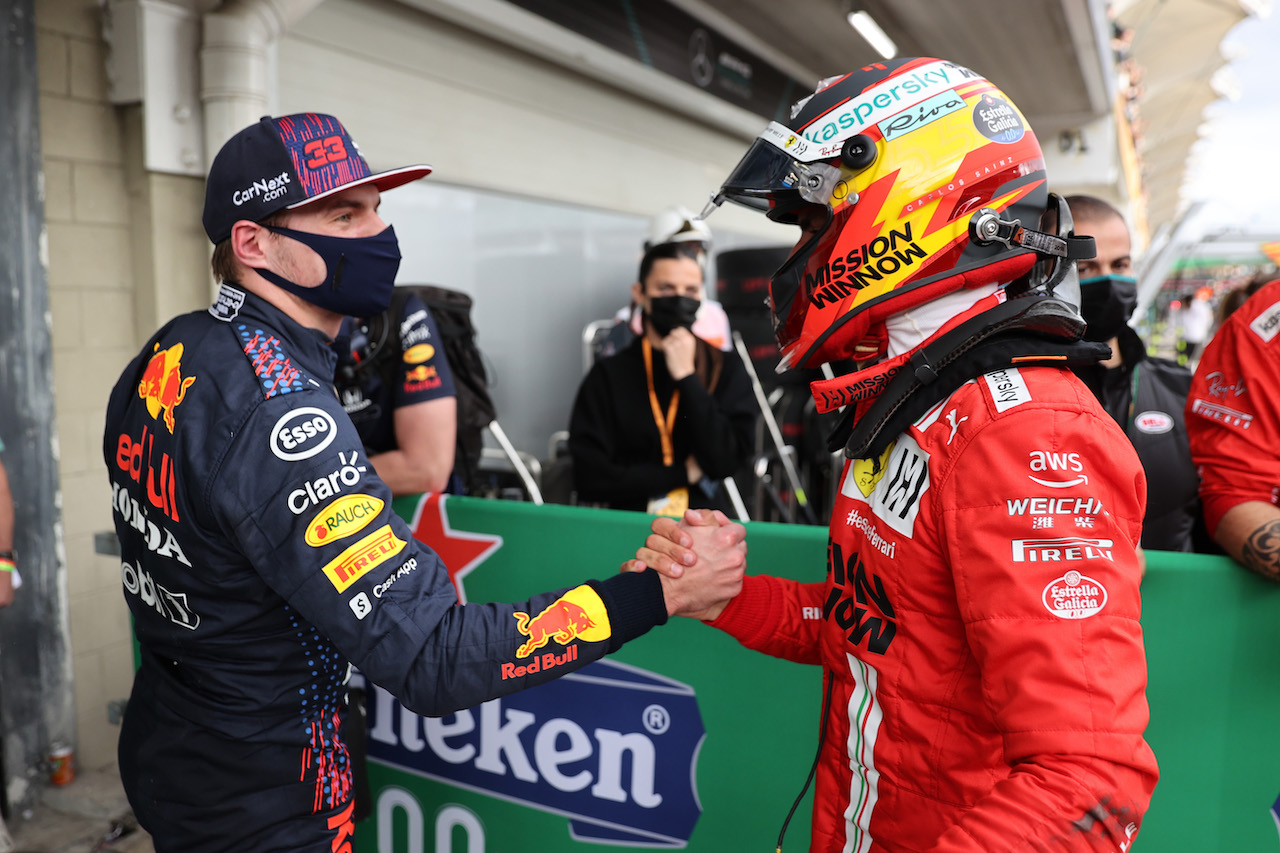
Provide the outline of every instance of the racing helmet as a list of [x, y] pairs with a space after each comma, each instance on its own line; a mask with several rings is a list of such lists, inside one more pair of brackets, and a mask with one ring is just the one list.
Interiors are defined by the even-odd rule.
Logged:
[[691, 242], [700, 244], [703, 249], [709, 248], [712, 238], [710, 229], [702, 219], [683, 206], [675, 205], [664, 209], [652, 217], [649, 224], [649, 234], [645, 246], [646, 250], [656, 245], [679, 242]]
[[781, 358], [778, 371], [882, 354], [884, 319], [962, 288], [1013, 282], [1031, 273], [1039, 255], [1008, 235], [1022, 232], [1019, 223], [1038, 228], [1048, 197], [1042, 149], [1020, 110], [994, 84], [965, 67], [935, 58], [897, 58], [821, 81], [814, 93], [794, 105], [787, 123], [772, 122], [756, 139], [714, 197], [703, 217], [726, 199], [760, 211], [777, 222], [801, 224], [805, 232], [770, 282], [769, 303]]

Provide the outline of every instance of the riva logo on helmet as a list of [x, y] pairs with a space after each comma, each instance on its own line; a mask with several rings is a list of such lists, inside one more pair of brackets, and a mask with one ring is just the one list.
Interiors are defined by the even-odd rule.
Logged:
[[1025, 128], [1016, 110], [1007, 102], [986, 93], [973, 109], [973, 121], [975, 126], [983, 136], [997, 143], [1010, 144], [1021, 140], [1025, 134]]
[[232, 200], [235, 205], [239, 206], [255, 199], [264, 202], [271, 201], [284, 195], [288, 190], [288, 186], [291, 182], [291, 176], [286, 170], [276, 177], [266, 178], [261, 178], [252, 182], [249, 187], [233, 192]]
[[945, 92], [901, 112], [882, 122], [878, 126], [885, 141], [891, 141], [931, 123], [964, 107], [966, 102], [956, 92]]
[[925, 250], [914, 240], [911, 222], [906, 222], [901, 230], [894, 230], [852, 250], [842, 257], [836, 257], [815, 273], [805, 275], [805, 288], [811, 302], [817, 308], [836, 303], [874, 281], [880, 281], [916, 264], [927, 257]]
[[894, 77], [844, 105], [839, 112], [829, 114], [824, 122], [804, 131], [803, 136], [812, 143], [825, 143], [883, 121], [904, 109], [918, 104], [941, 93], [945, 89], [953, 88], [963, 80], [975, 77], [974, 73], [950, 63], [936, 61], [914, 72]]
[[313, 407], [304, 407], [289, 412], [277, 421], [271, 432], [271, 449], [274, 455], [285, 461], [296, 461], [312, 457], [323, 451], [336, 438], [337, 426], [331, 415], [321, 409]]

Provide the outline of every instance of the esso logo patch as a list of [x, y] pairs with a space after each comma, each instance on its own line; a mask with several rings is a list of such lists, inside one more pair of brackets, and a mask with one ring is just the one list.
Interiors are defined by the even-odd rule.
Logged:
[[321, 409], [313, 407], [303, 407], [290, 412], [277, 421], [271, 432], [271, 451], [277, 457], [286, 461], [297, 461], [315, 456], [329, 446], [336, 438], [337, 426], [331, 415]]
[[1168, 413], [1157, 411], [1147, 411], [1141, 413], [1134, 418], [1134, 426], [1140, 431], [1147, 434], [1157, 435], [1170, 432], [1174, 426], [1173, 418]]

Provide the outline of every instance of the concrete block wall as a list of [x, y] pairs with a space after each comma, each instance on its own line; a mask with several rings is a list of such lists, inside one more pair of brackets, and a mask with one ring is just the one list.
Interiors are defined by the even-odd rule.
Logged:
[[129, 197], [126, 179], [126, 122], [107, 98], [101, 13], [96, 0], [40, 0], [36, 5], [37, 55], [49, 262], [48, 266], [60, 473], [77, 730], [77, 758], [81, 769], [98, 768], [114, 762], [118, 727], [108, 721], [107, 702], [128, 696], [132, 670], [132, 647], [127, 607], [121, 593], [119, 559], [94, 553], [94, 533], [111, 529], [110, 492], [102, 460], [102, 428], [106, 397], [117, 376], [138, 345]]

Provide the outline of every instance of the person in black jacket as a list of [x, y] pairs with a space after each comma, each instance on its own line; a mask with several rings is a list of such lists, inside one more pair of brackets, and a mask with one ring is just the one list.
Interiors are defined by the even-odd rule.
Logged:
[[396, 496], [449, 490], [454, 467], [458, 420], [458, 405], [453, 372], [445, 354], [439, 329], [429, 309], [418, 296], [402, 288], [394, 293], [391, 307], [373, 317], [345, 317], [334, 345], [338, 360], [335, 382], [342, 405], [358, 431], [375, 470]]
[[1074, 369], [1132, 441], [1148, 479], [1148, 499], [1141, 540], [1141, 548], [1168, 551], [1217, 552], [1204, 527], [1198, 494], [1198, 477], [1191, 459], [1183, 412], [1191, 381], [1191, 371], [1173, 361], [1149, 356], [1143, 340], [1127, 323], [1137, 304], [1137, 283], [1132, 274], [1131, 237], [1123, 215], [1109, 203], [1091, 196], [1077, 195], [1066, 198], [1074, 219], [1076, 235], [1094, 237], [1097, 254], [1093, 259], [1079, 261], [1081, 312], [1087, 324], [1085, 339], [1110, 344], [1113, 356], [1097, 364]]
[[740, 360], [695, 336], [691, 330], [702, 296], [703, 268], [674, 242], [648, 248], [641, 262], [638, 280], [632, 287], [633, 298], [642, 311], [644, 332], [617, 354], [598, 360], [580, 385], [571, 415], [569, 447], [573, 463], [574, 482], [581, 502], [680, 517], [686, 507], [729, 509], [722, 481], [746, 463], [753, 450], [757, 409], [747, 372]]
[[110, 392], [103, 442], [124, 587], [139, 645], [139, 663], [119, 738], [118, 761], [128, 801], [160, 853], [243, 851], [321, 853], [351, 849], [354, 803], [341, 688], [350, 663], [420, 715], [444, 715], [560, 676], [603, 656], [676, 614], [700, 616], [741, 588], [741, 563], [733, 565], [742, 532], [703, 545], [702, 556], [678, 582], [652, 572], [617, 574], [514, 604], [461, 604], [447, 567], [393, 511], [391, 490], [377, 475], [333, 388], [336, 355], [330, 347], [344, 316], [372, 316], [388, 307], [400, 256], [394, 231], [377, 214], [381, 194], [431, 171], [420, 165], [373, 174], [343, 126], [332, 116], [310, 113], [264, 119], [236, 134], [214, 158], [208, 177], [203, 225], [215, 247], [211, 264], [222, 286], [211, 308], [178, 316], [153, 333]]

